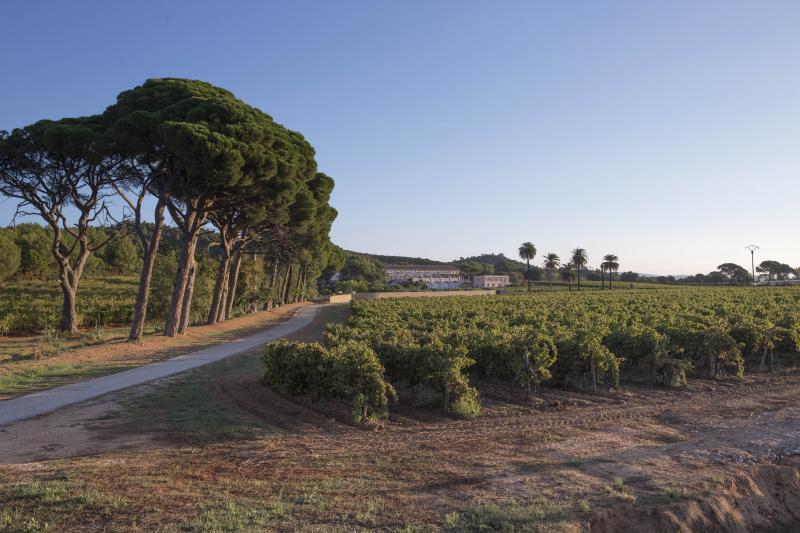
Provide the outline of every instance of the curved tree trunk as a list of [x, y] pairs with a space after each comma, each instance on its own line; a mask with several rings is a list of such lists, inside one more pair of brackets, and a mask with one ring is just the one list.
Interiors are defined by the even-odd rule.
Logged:
[[181, 255], [176, 273], [174, 286], [165, 324], [164, 336], [174, 337], [177, 333], [184, 333], [188, 323], [191, 306], [191, 295], [193, 291], [195, 260], [195, 253], [199, 234], [206, 221], [207, 211], [211, 205], [209, 201], [201, 199], [194, 199], [187, 207], [187, 212], [178, 216], [172, 205], [168, 205], [183, 234], [183, 239]]
[[296, 302], [300, 301], [301, 287], [302, 280], [305, 267], [306, 266], [300, 265], [298, 270], [294, 293], [292, 301], [296, 303]]
[[60, 330], [66, 333], [73, 334], [77, 333], [78, 322], [76, 306], [76, 291], [72, 289], [68, 281], [67, 283], [62, 282], [61, 285], [63, 299], [62, 306], [62, 316], [60, 326]]
[[88, 243], [83, 232], [88, 225], [88, 217], [82, 215], [79, 224], [81, 234], [78, 240], [78, 255], [74, 267], [70, 265], [69, 257], [74, 250], [69, 250], [64, 247], [62, 239], [63, 235], [61, 230], [57, 225], [53, 227], [54, 231], [53, 236], [52, 251], [59, 267], [59, 280], [63, 298], [62, 305], [62, 315], [60, 325], [60, 330], [66, 333], [73, 334], [77, 333], [78, 321], [76, 302], [78, 285], [90, 253]]
[[300, 301], [305, 301], [307, 292], [309, 287], [308, 286], [308, 267], [306, 266], [303, 271]]
[[155, 210], [155, 225], [143, 258], [143, 267], [140, 275], [140, 279], [134, 311], [134, 317], [129, 336], [129, 340], [134, 341], [141, 340], [147, 315], [153, 271], [163, 230], [165, 204], [160, 198]]
[[293, 272], [293, 264], [289, 264], [287, 268], [286, 273], [282, 298], [281, 300], [284, 305], [289, 303], [289, 297], [291, 284], [291, 280]]
[[192, 259], [188, 277], [187, 286], [185, 291], [181, 309], [180, 321], [178, 327], [177, 333], [182, 335], [185, 334], [190, 322], [194, 283], [196, 275], [197, 265], [196, 261]]
[[235, 300], [242, 259], [242, 252], [240, 251], [235, 254], [235, 258], [233, 262], [233, 269], [230, 278], [230, 286], [227, 293], [227, 300], [225, 303], [225, 312], [224, 319], [230, 319], [232, 315], [232, 312]]
[[213, 324], [221, 320], [224, 313], [227, 300], [227, 290], [229, 282], [229, 275], [231, 263], [231, 258], [230, 247], [223, 237], [221, 245], [222, 249], [222, 254], [220, 258], [211, 307], [208, 315], [207, 324]]
[[192, 268], [197, 238], [195, 235], [184, 242], [178, 267], [176, 273], [172, 296], [167, 315], [164, 331], [165, 336], [173, 337], [177, 334], [181, 321], [184, 305], [185, 295], [189, 286], [189, 279]]
[[274, 289], [277, 279], [278, 275], [279, 263], [277, 256], [276, 256], [273, 262], [272, 267], [272, 273], [270, 281], [268, 288], [269, 295], [269, 299], [267, 303], [267, 310], [271, 310], [273, 306], [274, 302], [273, 300], [274, 296]]

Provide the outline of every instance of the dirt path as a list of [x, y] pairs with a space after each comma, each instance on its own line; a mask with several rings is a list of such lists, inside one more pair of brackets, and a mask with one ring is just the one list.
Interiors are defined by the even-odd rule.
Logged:
[[0, 426], [23, 420], [54, 411], [63, 407], [101, 396], [110, 392], [120, 390], [152, 381], [208, 364], [243, 352], [302, 329], [311, 323], [316, 313], [316, 308], [311, 305], [299, 308], [291, 319], [285, 322], [259, 333], [170, 359], [118, 373], [55, 388], [5, 401], [0, 404]]

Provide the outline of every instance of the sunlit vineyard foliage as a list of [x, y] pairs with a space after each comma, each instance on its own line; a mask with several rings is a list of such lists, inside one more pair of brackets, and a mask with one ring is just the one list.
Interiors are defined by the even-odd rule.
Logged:
[[[62, 303], [58, 287], [49, 280], [31, 280], [0, 287], [0, 334], [30, 334], [37, 333], [47, 328], [57, 328], [60, 319]], [[126, 324], [131, 321], [136, 288], [138, 279], [130, 276], [107, 276], [88, 280], [79, 290], [80, 299], [78, 305], [79, 320], [82, 325], [92, 327], [97, 325]]]
[[[382, 388], [374, 383], [375, 362], [382, 365], [386, 391], [425, 387], [434, 394], [430, 405], [467, 417], [479, 411], [477, 382], [482, 379], [505, 381], [528, 391], [542, 384], [590, 389], [618, 388], [620, 380], [633, 380], [673, 386], [683, 385], [691, 374], [712, 378], [743, 376], [745, 371], [771, 370], [776, 364], [797, 364], [800, 347], [800, 289], [718, 288], [680, 288], [655, 291], [628, 291], [537, 294], [529, 296], [505, 296], [396, 299], [353, 302], [353, 315], [347, 324], [330, 327], [321, 354], [346, 344], [358, 347], [363, 357], [372, 358], [369, 391], [351, 383], [336, 384], [337, 397], [362, 398]], [[281, 373], [268, 370], [266, 383], [286, 387], [294, 391], [326, 396], [325, 358], [285, 357], [292, 346], [299, 355], [305, 347], [284, 343], [269, 347], [265, 359], [268, 369], [277, 364], [276, 350], [280, 350]], [[385, 416], [386, 399], [373, 400], [375, 416]]]

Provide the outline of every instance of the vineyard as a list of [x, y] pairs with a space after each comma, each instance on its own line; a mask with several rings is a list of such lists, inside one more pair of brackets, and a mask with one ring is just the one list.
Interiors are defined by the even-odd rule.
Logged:
[[800, 360], [800, 289], [706, 288], [679, 288], [654, 291], [631, 291], [533, 294], [529, 296], [501, 296], [360, 301], [353, 303], [353, 315], [347, 324], [330, 326], [323, 346], [280, 341], [267, 346], [265, 384], [284, 392], [342, 401], [352, 406], [354, 419], [385, 418], [392, 400], [418, 408], [443, 409], [458, 416], [471, 417], [479, 414], [479, 385], [483, 382], [502, 382], [529, 396], [541, 385], [587, 389], [617, 389], [622, 381], [635, 381], [677, 387], [685, 384], [690, 375], [715, 379], [740, 377], [746, 372], [761, 372], [795, 364]]
[[[61, 294], [57, 284], [50, 280], [29, 280], [8, 284], [0, 288], [0, 335], [13, 334], [36, 333], [49, 329], [58, 327], [62, 310]], [[133, 315], [133, 307], [138, 279], [132, 276], [109, 275], [104, 277], [91, 278], [79, 289], [78, 312], [80, 324], [87, 327], [129, 324]]]

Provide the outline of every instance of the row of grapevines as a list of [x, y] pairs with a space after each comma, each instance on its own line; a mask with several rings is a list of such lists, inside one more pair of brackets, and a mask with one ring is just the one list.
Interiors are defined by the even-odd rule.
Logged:
[[691, 373], [701, 373], [712, 378], [727, 374], [740, 376], [747, 370], [773, 364], [776, 351], [793, 358], [800, 352], [800, 290], [793, 288], [760, 289], [746, 288], [678, 288], [655, 291], [627, 291], [571, 293], [558, 292], [533, 295], [372, 300], [352, 303], [354, 312], [347, 324], [330, 327], [325, 341], [330, 347], [353, 341], [368, 346], [378, 355], [387, 382], [412, 387], [422, 384], [436, 392], [439, 404], [454, 413], [469, 416], [478, 412], [477, 392], [471, 381], [474, 377], [504, 380], [529, 389], [544, 382], [595, 389], [599, 386], [617, 387], [620, 379], [643, 379], [675, 386], [683, 384]]

